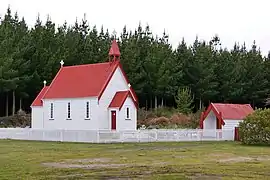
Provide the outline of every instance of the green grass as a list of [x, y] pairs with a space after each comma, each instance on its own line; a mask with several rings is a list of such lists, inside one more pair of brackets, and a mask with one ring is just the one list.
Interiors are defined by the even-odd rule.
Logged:
[[[5, 140], [0, 140], [0, 179], [70, 179], [115, 179], [119, 178], [128, 179], [192, 179], [270, 179], [270, 147], [258, 146], [244, 146], [238, 143], [232, 142], [192, 142], [170, 143], [103, 144], [44, 142]], [[64, 162], [69, 165], [91, 165], [91, 168], [86, 169], [82, 168], [58, 168], [44, 165], [43, 163], [52, 163], [55, 162]], [[85, 159], [85, 161], [76, 162], [69, 159]], [[98, 167], [99, 164], [108, 165], [105, 167]], [[101, 161], [93, 162], [94, 158]], [[249, 159], [243, 161], [244, 157]]]

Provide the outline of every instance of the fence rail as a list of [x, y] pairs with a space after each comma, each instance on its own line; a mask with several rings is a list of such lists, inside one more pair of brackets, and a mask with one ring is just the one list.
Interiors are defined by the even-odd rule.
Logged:
[[234, 130], [213, 130], [191, 129], [178, 129], [174, 130], [170, 129], [147, 130], [125, 131], [116, 131], [100, 130], [96, 131], [92, 130], [50, 130], [42, 129], [20, 128], [0, 128], [0, 139], [9, 139], [26, 140], [49, 141], [74, 142], [104, 143], [123, 142], [168, 142], [173, 141], [177, 142], [184, 141], [223, 141], [227, 140], [229, 141], [234, 140]]

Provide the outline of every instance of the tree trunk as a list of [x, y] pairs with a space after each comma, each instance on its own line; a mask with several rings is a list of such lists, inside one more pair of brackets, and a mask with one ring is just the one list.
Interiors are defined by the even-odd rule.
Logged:
[[164, 101], [162, 96], [161, 105], [162, 109], [164, 105], [164, 103], [163, 105]]
[[22, 110], [22, 98], [20, 98], [19, 105], [19, 109]]
[[151, 110], [153, 106], [152, 105], [152, 98], [151, 96], [150, 103], [150, 108]]
[[8, 94], [7, 92], [6, 101], [6, 116], [10, 115], [9, 114], [9, 103], [8, 100], [9, 102]]
[[15, 99], [15, 90], [13, 90], [12, 95], [13, 96], [12, 99], [13, 100], [12, 105], [12, 116], [16, 115], [15, 114], [15, 106], [16, 108]]
[[202, 108], [202, 102], [200, 97], [199, 107], [200, 111]]
[[148, 110], [148, 100], [146, 98], [146, 110]]
[[157, 111], [157, 96], [155, 96], [155, 108]]

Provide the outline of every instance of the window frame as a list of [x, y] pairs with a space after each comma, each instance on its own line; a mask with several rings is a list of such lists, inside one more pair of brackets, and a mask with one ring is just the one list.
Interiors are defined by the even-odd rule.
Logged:
[[86, 101], [85, 112], [85, 120], [90, 120], [90, 101]]
[[130, 109], [132, 109], [128, 106], [126, 106], [125, 109], [125, 120], [131, 120], [130, 115]]
[[71, 117], [71, 104], [72, 103], [68, 102], [67, 107], [67, 119], [65, 120], [72, 120]]
[[50, 111], [49, 120], [54, 120], [54, 107], [53, 103], [50, 103]]

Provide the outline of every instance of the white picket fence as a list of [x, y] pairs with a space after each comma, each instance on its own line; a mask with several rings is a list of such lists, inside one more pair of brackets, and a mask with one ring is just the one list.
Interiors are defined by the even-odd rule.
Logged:
[[184, 141], [229, 141], [234, 140], [234, 130], [213, 130], [191, 129], [169, 129], [147, 130], [125, 131], [115, 131], [101, 130], [97, 131], [89, 130], [42, 130], [27, 128], [0, 128], [0, 139], [32, 140], [43, 141], [50, 141], [73, 142], [78, 142], [101, 143], [126, 142], [166, 142], [173, 141], [177, 142]]

